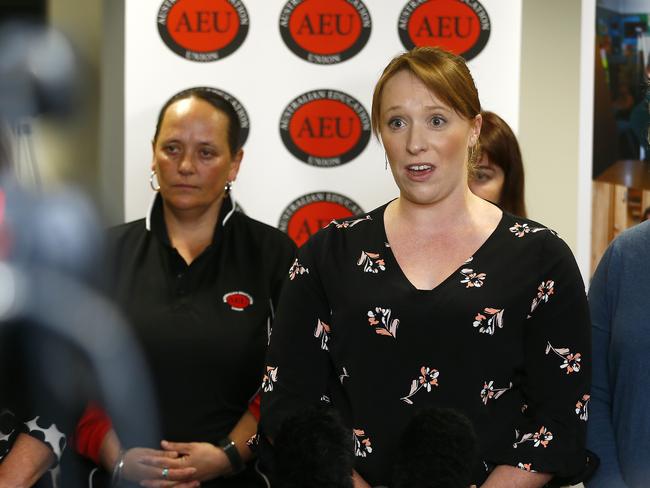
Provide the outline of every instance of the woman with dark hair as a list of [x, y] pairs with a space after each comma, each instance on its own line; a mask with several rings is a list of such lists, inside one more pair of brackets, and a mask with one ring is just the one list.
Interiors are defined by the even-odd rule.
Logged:
[[526, 211], [524, 195], [524, 171], [520, 149], [516, 137], [506, 122], [495, 113], [484, 110], [481, 114], [483, 121], [479, 140], [481, 155], [474, 169], [470, 174], [470, 188], [473, 193], [482, 198], [498, 205], [502, 210], [521, 217], [526, 217]]
[[350, 432], [355, 458], [354, 487], [393, 485], [399, 441], [416, 412], [429, 406], [455, 409], [469, 419], [479, 439], [479, 460], [466, 468], [471, 472], [463, 486], [532, 488], [580, 475], [586, 464], [585, 437], [586, 424], [575, 403], [589, 392], [590, 366], [589, 317], [582, 277], [569, 248], [554, 232], [540, 224], [503, 212], [499, 207], [473, 194], [468, 187], [468, 170], [477, 157], [482, 121], [478, 92], [464, 59], [438, 48], [416, 48], [391, 60], [375, 87], [372, 108], [372, 125], [382, 144], [400, 195], [367, 214], [329, 224], [300, 248], [284, 288], [270, 344], [262, 387], [261, 449], [264, 455], [286, 419], [309, 406], [327, 400], [339, 411]]
[[256, 432], [257, 421], [247, 406], [258, 390], [273, 309], [295, 248], [286, 234], [237, 212], [230, 192], [242, 159], [239, 118], [230, 103], [210, 88], [192, 88], [173, 96], [161, 109], [152, 143], [151, 188], [157, 192], [147, 218], [116, 227], [110, 234], [111, 265], [115, 274], [110, 291], [131, 323], [151, 370], [161, 419], [162, 446], [136, 447], [120, 446], [119, 432], [107, 431], [95, 409], [80, 423], [76, 433], [88, 446], [99, 445], [95, 437], [101, 437], [97, 458], [112, 472], [115, 484], [124, 479], [152, 487], [183, 486], [236, 487], [266, 486], [249, 462], [251, 453], [245, 442]]

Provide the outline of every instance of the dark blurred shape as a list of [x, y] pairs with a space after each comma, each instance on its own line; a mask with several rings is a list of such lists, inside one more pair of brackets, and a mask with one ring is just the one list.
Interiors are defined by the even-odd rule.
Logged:
[[27, 20], [34, 22], [45, 22], [47, 10], [46, 7], [46, 0], [0, 0], [0, 23], [9, 19], [14, 20], [18, 19]]
[[5, 258], [13, 263], [35, 269], [42, 267], [52, 269], [85, 283], [97, 286], [99, 282], [103, 252], [103, 232], [98, 218], [88, 200], [79, 191], [69, 188], [44, 196], [29, 194], [9, 179], [0, 182], [6, 203], [4, 213], [4, 221], [0, 226], [5, 228], [9, 244]]
[[[0, 411], [7, 406], [23, 421], [40, 415], [53, 421], [69, 435], [90, 398], [101, 402], [110, 415], [125, 447], [138, 445], [159, 447], [158, 415], [146, 366], [130, 330], [117, 310], [101, 293], [101, 274], [106, 272], [102, 244], [104, 239], [101, 222], [85, 197], [69, 188], [53, 193], [31, 193], [18, 184], [10, 135], [30, 138], [29, 119], [36, 116], [67, 116], [75, 112], [83, 83], [78, 69], [77, 58], [68, 41], [56, 30], [31, 22], [0, 23]], [[66, 482], [65, 487], [86, 486], [87, 479], [77, 483]]]
[[44, 114], [62, 116], [70, 114], [77, 106], [82, 85], [74, 51], [67, 40], [59, 31], [32, 22], [20, 21], [11, 21], [0, 24], [0, 116], [11, 123], [18, 119]]
[[354, 460], [352, 431], [344, 426], [336, 410], [326, 406], [318, 406], [305, 409], [299, 413], [285, 419], [274, 442], [274, 486], [281, 488], [353, 488], [352, 477]]
[[430, 407], [421, 410], [412, 418], [404, 432], [396, 455], [391, 488], [468, 488], [471, 484], [473, 472], [476, 468], [478, 459], [478, 442], [471, 423], [465, 416], [454, 410]]

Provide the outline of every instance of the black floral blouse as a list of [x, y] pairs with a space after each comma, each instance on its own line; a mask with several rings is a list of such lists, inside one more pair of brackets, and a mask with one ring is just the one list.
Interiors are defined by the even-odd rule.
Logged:
[[262, 418], [264, 432], [272, 438], [284, 418], [308, 404], [330, 399], [341, 410], [350, 428], [355, 447], [357, 472], [372, 485], [390, 483], [392, 461], [403, 430], [418, 408], [432, 406], [455, 408], [471, 419], [479, 439], [482, 462], [475, 469], [475, 482], [479, 484], [493, 466], [504, 464], [527, 470], [570, 476], [580, 471], [585, 463], [584, 448], [590, 377], [590, 325], [583, 282], [570, 249], [553, 231], [538, 224], [506, 213], [487, 241], [454, 272], [433, 290], [417, 290], [405, 277], [392, 254], [382, 221], [386, 204], [368, 214], [345, 221], [334, 221], [302, 247], [289, 273], [273, 331], [263, 383]]

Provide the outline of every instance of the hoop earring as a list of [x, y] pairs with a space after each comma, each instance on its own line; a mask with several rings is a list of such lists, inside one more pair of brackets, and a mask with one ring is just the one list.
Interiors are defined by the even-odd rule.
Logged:
[[155, 192], [159, 191], [161, 189], [156, 177], [156, 181], [154, 184], [154, 179], [157, 175], [155, 170], [151, 170], [150, 176], [149, 180], [151, 189]]
[[228, 181], [225, 186], [224, 189], [224, 196], [228, 196], [230, 193], [232, 189], [233, 183], [232, 181]]

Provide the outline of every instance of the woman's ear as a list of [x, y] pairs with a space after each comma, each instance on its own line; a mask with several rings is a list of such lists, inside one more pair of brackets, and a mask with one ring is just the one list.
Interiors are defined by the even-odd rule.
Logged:
[[235, 181], [243, 158], [244, 153], [242, 148], [240, 148], [233, 157], [231, 161], [231, 166], [229, 172], [228, 181]]
[[155, 171], [155, 144], [156, 146], [155, 140], [153, 140], [151, 141], [152, 153], [151, 170], [154, 171]]
[[477, 144], [479, 139], [482, 125], [482, 115], [479, 113], [473, 118], [472, 123], [472, 135], [470, 139], [470, 145], [474, 146]]

